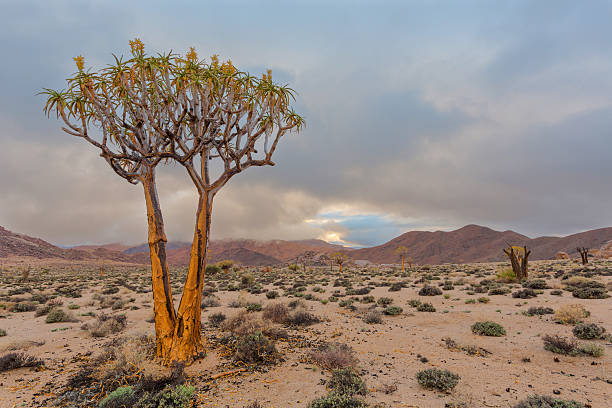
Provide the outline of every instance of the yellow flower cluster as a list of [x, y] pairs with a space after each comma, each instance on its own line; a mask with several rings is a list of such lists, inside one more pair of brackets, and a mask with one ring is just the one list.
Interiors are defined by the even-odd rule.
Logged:
[[74, 62], [75, 60], [76, 65], [79, 70], [83, 70], [84, 66], [84, 60], [83, 56], [79, 55], [79, 56], [73, 58]]
[[131, 50], [134, 55], [143, 53], [144, 49], [144, 45], [140, 39], [136, 38], [134, 40], [130, 40], [129, 42]]
[[193, 62], [197, 62], [197, 54], [194, 47], [190, 47], [190, 50], [186, 55], [187, 60]]

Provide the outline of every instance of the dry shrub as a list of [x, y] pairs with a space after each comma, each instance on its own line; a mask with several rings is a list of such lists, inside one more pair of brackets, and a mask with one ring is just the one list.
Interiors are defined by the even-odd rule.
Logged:
[[306, 326], [321, 322], [320, 319], [315, 316], [311, 313], [302, 308], [298, 308], [290, 314], [286, 319], [286, 323], [290, 325], [299, 326]]
[[310, 359], [321, 368], [328, 369], [337, 369], [356, 366], [358, 362], [351, 347], [342, 343], [333, 343], [329, 344], [325, 344], [318, 349], [310, 353]]
[[45, 363], [39, 359], [32, 356], [21, 353], [9, 353], [0, 357], [0, 372], [3, 372], [19, 368], [26, 367], [37, 367], [42, 365]]
[[265, 332], [269, 328], [267, 323], [254, 315], [249, 313], [246, 310], [242, 310], [232, 317], [226, 320], [223, 324], [223, 329], [229, 331], [238, 336], [242, 336], [260, 331]]
[[154, 361], [155, 349], [155, 342], [152, 337], [143, 335], [117, 339], [109, 344], [105, 351], [94, 359], [94, 365], [99, 365], [95, 370], [94, 376], [100, 380], [115, 379], [120, 379], [137, 372], [145, 376], [155, 376], [163, 369]]
[[84, 326], [84, 329], [89, 331], [90, 334], [94, 337], [105, 337], [109, 335], [121, 332], [127, 325], [127, 320], [125, 315], [113, 315], [99, 314], [96, 320], [93, 324]]
[[585, 318], [589, 316], [590, 314], [583, 305], [579, 304], [568, 304], [560, 307], [555, 313], [555, 319], [563, 324], [576, 324], [581, 322]]
[[18, 341], [15, 341], [7, 344], [2, 347], [2, 351], [7, 351], [26, 350], [33, 346], [37, 346], [35, 347], [41, 346], [45, 344], [44, 340], [40, 341], [22, 340]]
[[281, 323], [285, 322], [289, 314], [289, 310], [287, 306], [281, 303], [271, 303], [264, 308], [263, 314], [263, 318], [271, 321], [275, 323]]

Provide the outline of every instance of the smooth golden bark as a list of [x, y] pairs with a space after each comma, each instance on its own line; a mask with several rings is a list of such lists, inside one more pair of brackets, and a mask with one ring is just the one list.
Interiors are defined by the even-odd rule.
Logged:
[[178, 310], [171, 349], [164, 360], [166, 364], [175, 361], [184, 361], [189, 363], [204, 351], [201, 333], [201, 304], [206, 260], [211, 219], [212, 197], [207, 193], [203, 193], [200, 197], [198, 208], [196, 214], [196, 226], [191, 250], [188, 274], [186, 279], [180, 304]]
[[152, 273], [152, 286], [154, 306], [154, 313], [156, 336], [156, 356], [162, 358], [168, 354], [171, 348], [176, 318], [171, 292], [166, 254], [166, 244], [167, 240], [153, 173], [152, 169], [142, 180], [144, 189], [148, 223], [148, 240]]

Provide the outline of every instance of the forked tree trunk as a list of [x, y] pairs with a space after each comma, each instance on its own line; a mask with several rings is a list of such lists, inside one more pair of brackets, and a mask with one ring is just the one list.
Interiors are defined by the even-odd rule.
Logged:
[[405, 272], [404, 261], [404, 257], [402, 254], [401, 259], [401, 263], [402, 268], [401, 270], [403, 274]]
[[191, 362], [196, 356], [204, 351], [201, 334], [201, 307], [203, 284], [211, 220], [212, 196], [208, 193], [203, 193], [200, 197], [198, 208], [196, 214], [196, 226], [191, 251], [189, 269], [178, 311], [170, 352], [165, 357], [163, 361], [167, 364], [173, 361], [182, 361]]
[[583, 265], [587, 265], [588, 263], [588, 255], [589, 249], [584, 247], [580, 248], [581, 247], [577, 248], [577, 249], [580, 254], [582, 263]]
[[523, 247], [524, 253], [522, 257], [520, 257], [518, 251], [515, 251], [511, 245], [508, 249], [504, 249], [504, 253], [509, 257], [511, 264], [513, 270], [516, 276], [518, 281], [521, 281], [528, 278], [528, 258], [531, 252], [527, 250], [526, 246]]
[[156, 356], [161, 358], [167, 354], [171, 347], [176, 317], [171, 292], [166, 254], [166, 244], [167, 240], [164, 229], [164, 225], [155, 182], [153, 170], [151, 169], [142, 180], [144, 189], [148, 224], [148, 240], [152, 273], [152, 284], [154, 307], [154, 313], [156, 337]]

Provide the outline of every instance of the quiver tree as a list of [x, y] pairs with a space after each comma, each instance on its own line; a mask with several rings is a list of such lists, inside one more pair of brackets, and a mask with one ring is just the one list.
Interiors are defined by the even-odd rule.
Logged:
[[[76, 57], [78, 73], [68, 80], [68, 91], [44, 90], [49, 97], [45, 109], [48, 113], [54, 109], [68, 127], [62, 128], [68, 133], [83, 138], [101, 150], [101, 154], [118, 174], [131, 182], [144, 184], [148, 216], [158, 356], [166, 363], [173, 361], [190, 361], [203, 351], [201, 336], [201, 301], [213, 203], [216, 193], [236, 174], [252, 166], [274, 165], [271, 159], [281, 137], [289, 131], [301, 129], [305, 121], [289, 107], [295, 93], [290, 88], [273, 83], [270, 71], [260, 79], [239, 71], [229, 61], [220, 65], [215, 55], [209, 64], [199, 60], [193, 48], [183, 57], [172, 53], [149, 56], [144, 51], [144, 45], [137, 39], [130, 42], [132, 58], [126, 61], [116, 57], [114, 64], [98, 72], [84, 71], [82, 57]], [[169, 284], [165, 251], [166, 240], [155, 184], [155, 166], [169, 159], [185, 168], [198, 193], [195, 227], [188, 272], [178, 310], [174, 309]], [[98, 129], [98, 139], [93, 139], [89, 130], [90, 124]]]
[[348, 258], [348, 257], [345, 253], [339, 252], [335, 252], [332, 256], [333, 263], [337, 264], [339, 267], [339, 272], [342, 273], [343, 267], [343, 265]]
[[513, 271], [518, 281], [521, 281], [528, 278], [528, 258], [531, 252], [530, 250], [527, 250], [526, 246], [522, 247], [514, 246], [510, 246], [503, 250], [510, 260]]
[[405, 246], [399, 246], [395, 251], [395, 253], [399, 255], [401, 260], [401, 269], [402, 273], [405, 272], [405, 261], [407, 256], [408, 250]]
[[581, 257], [581, 260], [583, 265], [587, 265], [588, 263], [589, 249], [585, 247], [578, 247], [577, 250], [579, 253]]

